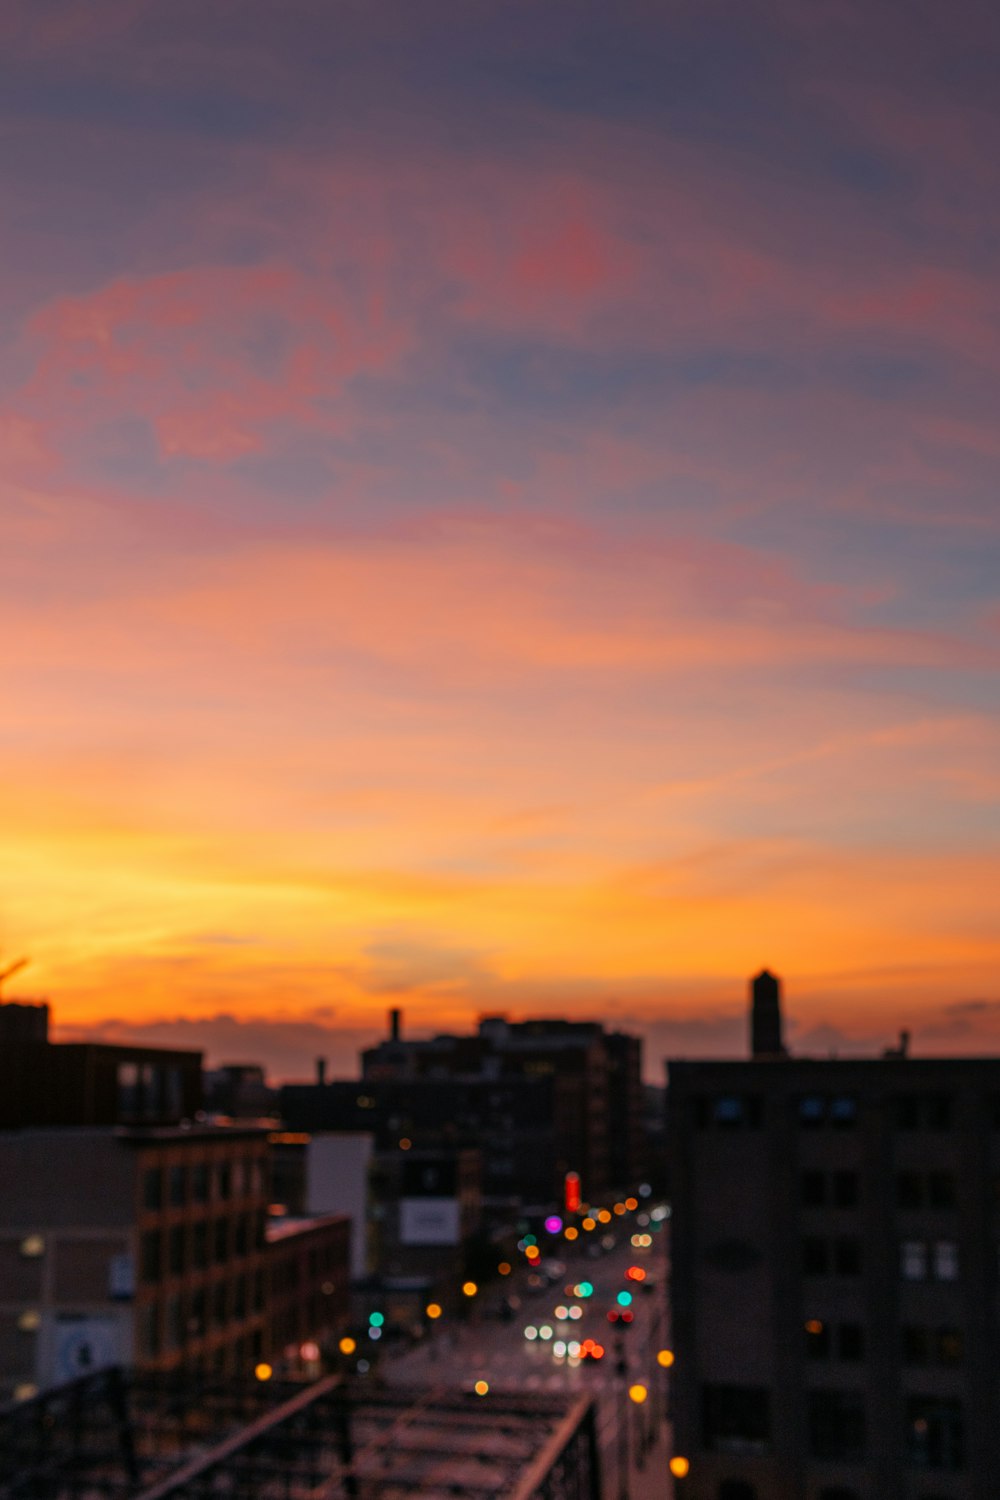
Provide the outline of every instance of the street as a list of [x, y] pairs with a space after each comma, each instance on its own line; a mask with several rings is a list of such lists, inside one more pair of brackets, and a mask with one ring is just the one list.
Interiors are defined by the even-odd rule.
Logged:
[[[573, 1245], [560, 1240], [556, 1254], [540, 1258], [535, 1269], [520, 1261], [506, 1277], [471, 1298], [467, 1318], [445, 1327], [442, 1319], [421, 1345], [384, 1363], [381, 1371], [390, 1383], [417, 1385], [445, 1384], [488, 1393], [503, 1390], [587, 1393], [596, 1400], [605, 1500], [642, 1500], [671, 1495], [667, 1414], [669, 1391], [669, 1336], [666, 1292], [669, 1238], [665, 1216], [650, 1220], [649, 1209], [621, 1216]], [[497, 1311], [501, 1294], [519, 1303], [510, 1321], [501, 1321]], [[625, 1273], [635, 1267], [635, 1280]]]

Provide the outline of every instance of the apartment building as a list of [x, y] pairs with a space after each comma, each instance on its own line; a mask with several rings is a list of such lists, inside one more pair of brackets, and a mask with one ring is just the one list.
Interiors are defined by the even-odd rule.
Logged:
[[758, 1054], [751, 1062], [669, 1062], [668, 1135], [673, 1191], [672, 1248], [675, 1451], [689, 1460], [686, 1500], [995, 1500], [1000, 1461], [998, 1340], [1000, 1336], [1000, 1059], [914, 1059], [902, 1047], [870, 1061], [790, 1058], [782, 1050], [779, 1027], [757, 1017]]

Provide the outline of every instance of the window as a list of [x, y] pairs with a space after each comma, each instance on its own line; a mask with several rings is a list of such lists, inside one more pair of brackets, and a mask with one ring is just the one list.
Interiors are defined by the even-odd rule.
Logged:
[[815, 1171], [807, 1171], [802, 1174], [800, 1189], [801, 1202], [804, 1206], [811, 1207], [823, 1206], [826, 1202], [826, 1191], [827, 1185], [826, 1176], [823, 1172]]
[[754, 1485], [747, 1481], [735, 1479], [721, 1481], [718, 1490], [718, 1500], [757, 1500], [757, 1491]]
[[142, 1195], [143, 1207], [147, 1210], [157, 1210], [161, 1207], [162, 1195], [162, 1173], [160, 1167], [147, 1168], [143, 1173], [142, 1186]]
[[856, 1362], [862, 1360], [864, 1356], [864, 1331], [860, 1324], [852, 1323], [844, 1323], [839, 1325], [837, 1332], [837, 1350], [839, 1358], [846, 1362]]
[[170, 1229], [168, 1239], [168, 1254], [169, 1270], [172, 1275], [182, 1275], [186, 1268], [185, 1241], [184, 1226], [178, 1225]]
[[713, 1115], [714, 1121], [717, 1125], [735, 1126], [743, 1124], [743, 1111], [742, 1100], [735, 1096], [722, 1096], [714, 1101]]
[[183, 1341], [184, 1325], [181, 1298], [176, 1294], [169, 1297], [166, 1304], [166, 1344], [169, 1349], [179, 1348]]
[[961, 1365], [963, 1358], [963, 1338], [960, 1330], [949, 1327], [934, 1328], [923, 1326], [907, 1326], [902, 1331], [902, 1356], [904, 1364], [920, 1366], [936, 1365], [947, 1366]]
[[833, 1199], [836, 1206], [841, 1207], [855, 1207], [859, 1201], [858, 1176], [855, 1172], [845, 1171], [838, 1171], [833, 1174]]
[[822, 1096], [804, 1096], [799, 1102], [799, 1120], [802, 1125], [808, 1127], [816, 1127], [823, 1124], [825, 1117], [825, 1101]]
[[168, 1179], [169, 1189], [169, 1204], [174, 1207], [179, 1207], [184, 1204], [186, 1196], [186, 1168], [182, 1165], [170, 1166]]
[[828, 1246], [824, 1239], [813, 1236], [809, 1236], [802, 1241], [802, 1266], [804, 1275], [827, 1275], [829, 1267]]
[[209, 1200], [209, 1169], [206, 1163], [196, 1163], [192, 1170], [192, 1196], [195, 1203], [204, 1204]]
[[159, 1324], [159, 1311], [157, 1303], [148, 1303], [141, 1306], [140, 1311], [140, 1345], [144, 1355], [154, 1357], [159, 1353], [160, 1347]]
[[897, 1096], [895, 1103], [896, 1125], [902, 1130], [948, 1131], [953, 1123], [953, 1099], [945, 1094], [934, 1093], [930, 1094], [905, 1094]]
[[229, 1228], [227, 1219], [215, 1220], [213, 1238], [213, 1255], [216, 1264], [223, 1264], [228, 1259], [229, 1249]]
[[204, 1269], [208, 1262], [208, 1224], [204, 1221], [200, 1221], [194, 1224], [192, 1234], [192, 1264], [197, 1269]]
[[955, 1472], [964, 1469], [964, 1421], [960, 1402], [953, 1399], [918, 1395], [909, 1399], [906, 1406], [906, 1443], [909, 1462], [919, 1467]]
[[956, 1281], [959, 1277], [959, 1251], [957, 1243], [953, 1241], [944, 1240], [933, 1243], [933, 1271], [934, 1279], [941, 1281]]
[[840, 1486], [824, 1487], [819, 1491], [818, 1500], [860, 1500], [860, 1496], [856, 1490]]
[[813, 1457], [820, 1460], [839, 1461], [862, 1460], [865, 1455], [866, 1438], [864, 1402], [859, 1392], [840, 1390], [815, 1390], [808, 1394], [808, 1416], [810, 1451]]
[[231, 1194], [231, 1171], [229, 1163], [223, 1162], [217, 1165], [216, 1172], [216, 1195], [219, 1200], [224, 1201], [228, 1200]]
[[900, 1272], [902, 1279], [910, 1281], [926, 1280], [928, 1268], [927, 1246], [923, 1241], [903, 1241], [900, 1247]]
[[833, 1098], [830, 1105], [830, 1120], [835, 1127], [844, 1128], [853, 1126], [857, 1119], [857, 1099], [852, 1095], [840, 1095]]
[[897, 1174], [896, 1185], [896, 1197], [898, 1207], [905, 1210], [918, 1210], [923, 1207], [924, 1198], [923, 1187], [923, 1179], [920, 1173], [908, 1171]]
[[142, 1280], [147, 1283], [159, 1280], [162, 1266], [161, 1255], [161, 1237], [158, 1231], [148, 1231], [142, 1235], [141, 1246], [141, 1268]]
[[829, 1325], [818, 1319], [810, 1319], [805, 1324], [805, 1346], [807, 1359], [825, 1359], [830, 1353], [830, 1336]]
[[212, 1310], [213, 1320], [217, 1326], [222, 1327], [227, 1323], [227, 1284], [223, 1282], [218, 1282], [213, 1289]]
[[928, 1173], [927, 1184], [927, 1201], [929, 1207], [939, 1209], [952, 1209], [955, 1205], [955, 1192], [954, 1177], [950, 1172], [942, 1171]]
[[848, 1276], [856, 1276], [861, 1274], [861, 1242], [854, 1238], [841, 1238], [835, 1241], [834, 1250], [834, 1267], [837, 1275]]
[[705, 1385], [702, 1392], [704, 1447], [716, 1452], [765, 1452], [770, 1446], [770, 1415], [769, 1392], [763, 1388], [722, 1385]]

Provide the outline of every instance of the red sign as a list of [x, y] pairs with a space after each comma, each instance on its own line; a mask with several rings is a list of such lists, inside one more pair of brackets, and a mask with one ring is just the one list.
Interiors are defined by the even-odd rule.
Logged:
[[581, 1200], [581, 1191], [579, 1174], [575, 1172], [568, 1172], [565, 1177], [565, 1208], [568, 1213], [574, 1213], [578, 1211]]

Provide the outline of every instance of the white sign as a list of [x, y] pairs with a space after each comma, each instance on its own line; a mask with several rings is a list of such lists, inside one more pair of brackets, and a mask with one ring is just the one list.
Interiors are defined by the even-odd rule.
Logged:
[[413, 1197], [400, 1199], [400, 1242], [405, 1245], [457, 1245], [460, 1239], [460, 1222], [459, 1203], [456, 1198]]

